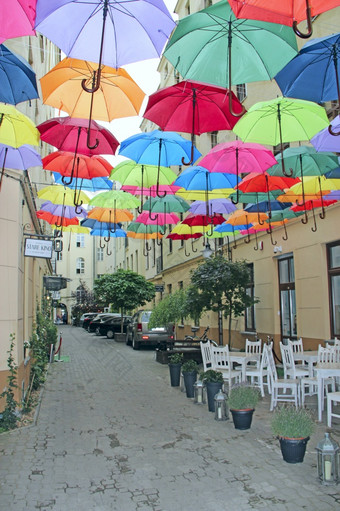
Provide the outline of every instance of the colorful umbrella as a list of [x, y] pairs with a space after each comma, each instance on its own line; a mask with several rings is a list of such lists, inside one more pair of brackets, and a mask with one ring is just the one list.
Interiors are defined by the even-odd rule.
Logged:
[[104, 154], [109, 154], [114, 155], [119, 143], [112, 133], [99, 124], [92, 120], [90, 126], [90, 133], [89, 138], [91, 142], [97, 139], [98, 143], [95, 148], [90, 149], [87, 145], [88, 133], [88, 121], [84, 119], [72, 118], [68, 117], [58, 117], [50, 119], [37, 126], [40, 133], [41, 140], [54, 146], [59, 150], [78, 153], [88, 156]]
[[226, 87], [230, 90], [232, 85], [256, 81], [269, 80], [287, 63], [297, 54], [297, 47], [295, 34], [291, 28], [263, 22], [250, 20], [238, 20], [233, 13], [227, 0], [222, 1], [180, 20], [165, 49], [164, 55], [181, 74], [185, 78]]
[[207, 195], [209, 195], [209, 191], [216, 189], [231, 189], [235, 187], [238, 182], [236, 176], [228, 173], [212, 173], [201, 165], [188, 167], [188, 168], [180, 174], [174, 182], [174, 185], [179, 186], [188, 190], [199, 190], [206, 191]]
[[340, 141], [339, 137], [334, 136], [334, 133], [340, 133], [340, 117], [338, 116], [330, 122], [330, 128], [329, 126], [323, 129], [316, 134], [311, 140], [312, 145], [314, 146], [317, 151], [327, 151], [340, 152]]
[[[280, 144], [281, 150], [281, 155], [283, 152], [283, 143], [304, 140], [309, 140], [319, 131], [329, 124], [328, 118], [325, 109], [315, 103], [308, 101], [289, 98], [279, 97], [272, 100], [254, 104], [236, 125], [233, 131], [244, 141], [251, 141], [275, 146]], [[282, 158], [282, 171], [285, 176], [284, 160]]]
[[[157, 185], [151, 185], [147, 190], [143, 190], [142, 194], [142, 189], [136, 186], [128, 185], [122, 185], [121, 189], [130, 193], [134, 195], [143, 195], [145, 192], [145, 195], [153, 197], [157, 197]], [[170, 185], [158, 185], [158, 193], [163, 196], [176, 194], [175, 193], [181, 188], [172, 184]]]
[[199, 214], [195, 214], [189, 213], [186, 217], [182, 222], [182, 225], [188, 225], [192, 227], [197, 227], [195, 226], [204, 227], [210, 227], [210, 231], [205, 234], [212, 234], [214, 226], [224, 223], [225, 219], [222, 215], [218, 214], [211, 215]]
[[146, 0], [138, 1], [116, 0], [50, 0], [46, 2], [37, 2], [36, 29], [57, 45], [66, 55], [79, 59], [86, 59], [99, 63], [98, 70], [102, 63], [113, 67], [117, 69], [123, 65], [147, 59], [159, 57], [168, 38], [175, 24], [170, 14], [162, 0]]
[[40, 206], [40, 211], [44, 211], [56, 216], [68, 218], [80, 217], [85, 218], [87, 217], [87, 212], [84, 208], [80, 208], [80, 212], [77, 212], [75, 207], [61, 204], [55, 204], [50, 201], [46, 201]]
[[148, 211], [151, 218], [151, 213], [161, 213], [165, 214], [170, 212], [183, 213], [189, 210], [190, 206], [185, 200], [180, 197], [173, 195], [168, 195], [161, 198], [151, 198], [145, 202], [142, 209]]
[[[72, 225], [70, 226], [63, 226], [62, 229], [63, 232], [77, 233], [82, 234], [89, 234], [90, 231], [89, 228], [83, 227], [79, 225]], [[55, 225], [51, 225], [52, 229], [60, 230], [59, 229], [59, 227]]]
[[[74, 192], [64, 186], [56, 185], [52, 185], [43, 188], [38, 191], [37, 194], [39, 198], [44, 200], [48, 200], [56, 204], [61, 204], [70, 206], [74, 206]], [[90, 199], [84, 192], [80, 192], [79, 197], [83, 204], [88, 204]]]
[[34, 27], [36, 11], [35, 7], [36, 5], [36, 0], [11, 0], [11, 2], [0, 2], [0, 17], [1, 21], [0, 32], [0, 42], [3, 42], [4, 40], [28, 35], [35, 35]]
[[[194, 137], [203, 133], [216, 130], [231, 130], [236, 123], [240, 114], [244, 111], [241, 104], [235, 95], [224, 88], [191, 81], [183, 81], [174, 85], [159, 90], [150, 96], [144, 113], [143, 117], [152, 121], [158, 125], [162, 130], [191, 133], [192, 149], [194, 146]], [[232, 111], [238, 113], [236, 118], [229, 109], [227, 97], [231, 96], [232, 106]], [[194, 154], [186, 165], [192, 165]]]
[[284, 190], [289, 188], [298, 183], [300, 183], [300, 179], [298, 178], [275, 176], [270, 176], [267, 172], [263, 174], [255, 174], [251, 173], [246, 176], [237, 186], [238, 189], [244, 193], [251, 192], [255, 192], [266, 193], [269, 191], [276, 191], [281, 192]]
[[108, 177], [112, 169], [112, 165], [108, 161], [101, 157], [96, 155], [92, 156], [79, 155], [75, 157], [73, 153], [62, 151], [57, 151], [48, 155], [43, 158], [43, 168], [52, 172], [58, 172], [63, 176], [69, 178], [63, 180], [63, 184], [70, 184], [73, 178], [91, 179], [95, 177]]
[[331, 170], [338, 168], [339, 164], [337, 156], [331, 152], [317, 152], [314, 147], [306, 146], [301, 146], [297, 147], [290, 147], [285, 149], [282, 155], [277, 156], [278, 163], [270, 168], [267, 173], [272, 176], [282, 176], [282, 167], [280, 163], [280, 159], [284, 158], [285, 164], [290, 170], [292, 177], [298, 177], [302, 180], [306, 176], [316, 176], [325, 174]]
[[31, 167], [41, 166], [42, 164], [41, 156], [29, 145], [23, 145], [17, 148], [17, 149], [8, 145], [0, 144], [0, 188], [2, 181], [3, 175], [5, 168], [10, 169], [25, 170]]
[[52, 213], [45, 211], [38, 210], [36, 213], [37, 218], [38, 218], [56, 226], [58, 228], [71, 225], [77, 225], [79, 224], [79, 220], [77, 217], [69, 218], [63, 216], [53, 215]]
[[87, 218], [83, 220], [81, 220], [81, 225], [92, 229], [98, 229], [107, 230], [113, 233], [117, 230], [121, 228], [121, 224], [117, 223], [109, 222], [104, 222], [97, 220], [93, 218]]
[[24, 101], [38, 98], [39, 96], [37, 89], [36, 76], [32, 68], [26, 60], [20, 56], [10, 51], [5, 45], [1, 44], [0, 47], [0, 101], [4, 103], [15, 105]]
[[[107, 190], [111, 190], [113, 186], [113, 182], [107, 177], [103, 176], [104, 177], [97, 177], [90, 179], [76, 178], [72, 178], [71, 182], [67, 183], [67, 187], [77, 190], [81, 190], [89, 192], [94, 192]], [[53, 172], [53, 174], [56, 184], [64, 185], [63, 180], [64, 176], [57, 172]]]
[[222, 198], [217, 199], [209, 199], [208, 204], [204, 201], [200, 201], [198, 200], [192, 203], [190, 207], [190, 212], [194, 214], [206, 214], [207, 208], [208, 205], [208, 212], [210, 216], [216, 213], [225, 214], [229, 214], [233, 212], [236, 208], [234, 204], [230, 200]]
[[35, 146], [39, 146], [39, 132], [32, 121], [25, 115], [18, 110], [13, 106], [0, 103], [0, 143], [6, 145], [16, 148], [26, 144]]
[[340, 95], [338, 67], [340, 63], [340, 33], [312, 40], [306, 43], [296, 56], [275, 76], [275, 78], [284, 96], [304, 99], [320, 103], [333, 100], [338, 100], [338, 105], [340, 108]]
[[[275, 3], [271, 0], [228, 0], [235, 15], [239, 18], [246, 18], [266, 21], [280, 24], [293, 26], [295, 33], [301, 37], [305, 38], [312, 36], [312, 18], [326, 11], [339, 6], [339, 2], [335, 0], [281, 0]], [[297, 24], [303, 20], [307, 20], [308, 29], [308, 33], [302, 34], [297, 28]]]
[[144, 211], [136, 217], [135, 222], [140, 223], [147, 225], [152, 225], [163, 226], [169, 224], [177, 224], [180, 220], [178, 216], [174, 213], [156, 213], [155, 218], [151, 218], [147, 211]]
[[88, 212], [88, 218], [94, 219], [103, 222], [111, 223], [126, 222], [130, 222], [133, 218], [133, 214], [126, 209], [120, 209], [102, 208], [96, 207]]
[[118, 190], [112, 190], [107, 192], [102, 192], [95, 196], [89, 201], [89, 205], [96, 206], [104, 208], [123, 209], [132, 209], [137, 207], [139, 203], [139, 200], [130, 194], [126, 192]]

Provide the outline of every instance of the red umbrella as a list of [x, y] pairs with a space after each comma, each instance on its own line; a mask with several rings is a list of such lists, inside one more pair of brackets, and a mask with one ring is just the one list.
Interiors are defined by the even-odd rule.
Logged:
[[[287, 25], [292, 25], [295, 33], [300, 37], [307, 38], [312, 35], [312, 17], [339, 6], [339, 0], [282, 0], [275, 2], [272, 0], [229, 0], [229, 3], [236, 17], [260, 20], [275, 23]], [[307, 20], [308, 32], [303, 35], [297, 28], [297, 24], [304, 20]]]
[[90, 126], [90, 132], [89, 137], [91, 141], [97, 140], [99, 144], [89, 149], [87, 144], [88, 130], [88, 119], [72, 118], [68, 117], [58, 117], [50, 119], [37, 126], [40, 133], [41, 140], [50, 144], [60, 150], [72, 152], [89, 156], [104, 154], [110, 154], [114, 155], [119, 143], [112, 133], [92, 120]]
[[[161, 89], [150, 96], [143, 117], [156, 123], [163, 130], [191, 133], [192, 149], [194, 144], [194, 135], [199, 135], [206, 132], [220, 130], [231, 130], [245, 110], [237, 98], [234, 93], [225, 88], [192, 81], [185, 80], [172, 86]], [[182, 164], [188, 165], [192, 164], [193, 158], [192, 153], [190, 162]]]
[[225, 218], [221, 215], [219, 214], [215, 214], [211, 216], [204, 215], [200, 214], [196, 215], [191, 213], [190, 212], [182, 222], [184, 224], [186, 224], [190, 226], [202, 226], [217, 225], [221, 224], [225, 222]]
[[266, 193], [270, 191], [282, 191], [300, 182], [299, 178], [284, 177], [278, 176], [271, 176], [266, 173], [260, 174], [256, 174], [250, 173], [235, 187], [244, 193], [257, 192], [261, 192]]
[[[77, 178], [90, 179], [97, 177], [109, 176], [112, 169], [112, 165], [108, 161], [101, 157], [96, 155], [92, 156], [78, 155], [75, 159], [73, 153], [62, 151], [57, 151], [48, 155], [42, 159], [44, 169], [49, 171], [58, 172], [65, 177], [70, 177], [69, 184], [74, 177]], [[63, 180], [64, 184], [66, 185], [69, 183]]]
[[40, 210], [36, 212], [36, 216], [40, 219], [47, 221], [48, 223], [52, 225], [56, 225], [58, 227], [62, 227], [72, 225], [79, 225], [79, 221], [78, 217], [68, 218], [61, 216], [53, 215], [55, 214], [42, 210]]

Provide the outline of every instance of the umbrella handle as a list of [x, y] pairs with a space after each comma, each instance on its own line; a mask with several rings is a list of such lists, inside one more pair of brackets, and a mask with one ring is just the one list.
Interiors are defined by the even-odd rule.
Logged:
[[108, 243], [110, 239], [110, 236], [105, 237], [103, 238], [106, 243]]
[[194, 248], [193, 241], [193, 239], [191, 243], [192, 252], [195, 253], [199, 250], [196, 248]]
[[233, 111], [232, 104], [232, 93], [230, 88], [228, 92], [229, 96], [229, 110], [231, 114], [235, 117], [240, 117], [244, 114], [246, 110], [244, 106], [242, 105], [241, 104], [242, 108], [241, 112], [237, 113]]
[[107, 243], [106, 248], [106, 253], [108, 256], [112, 255], [112, 251], [109, 251], [109, 247]]
[[331, 124], [328, 127], [328, 133], [329, 131], [330, 135], [335, 136], [340, 136], [340, 131], [338, 132], [333, 132]]
[[[94, 145], [90, 145], [90, 129], [91, 117], [89, 120], [89, 127], [87, 131], [87, 147], [92, 150], [97, 148], [99, 144], [99, 139], [96, 138], [96, 141]], [[92, 112], [91, 113], [92, 115]]]
[[305, 226], [308, 222], [308, 217], [306, 209], [305, 209], [304, 213], [304, 217], [302, 219], [301, 217], [301, 221]]
[[102, 246], [101, 240], [102, 238], [100, 235], [99, 246], [102, 250], [103, 249], [105, 248], [105, 242]]
[[237, 192], [236, 197], [236, 202], [233, 197], [230, 197], [231, 201], [234, 205], [237, 205], [239, 202], [239, 190], [237, 187], [236, 192]]
[[282, 239], [285, 241], [289, 240], [288, 239], [288, 235], [285, 223], [283, 222], [284, 231], [285, 233], [283, 237], [282, 235]]
[[82, 88], [85, 92], [93, 94], [94, 93], [98, 90], [100, 86], [101, 76], [101, 71], [99, 68], [98, 70], [93, 72], [93, 74], [92, 87], [87, 87], [86, 84], [87, 79], [86, 78], [82, 79], [81, 84]]
[[256, 252], [259, 248], [257, 236], [256, 231], [255, 230], [255, 243], [256, 243], [254, 247], [253, 247]]
[[272, 227], [270, 223], [269, 225], [269, 229], [266, 230], [267, 234], [270, 234], [271, 243], [273, 246], [277, 245], [277, 241], [274, 241], [272, 235]]
[[[187, 253], [186, 248], [186, 244], [184, 245], [185, 251], [185, 256], [188, 257], [190, 256], [190, 253]], [[197, 252], [197, 249], [196, 250]]]
[[251, 239], [250, 238], [249, 230], [248, 229], [247, 238], [244, 239], [244, 241], [246, 244], [250, 243]]
[[316, 221], [314, 208], [312, 208], [313, 216], [314, 224], [315, 225], [311, 227], [312, 232], [316, 232], [317, 230], [317, 226]]
[[194, 160], [194, 150], [193, 139], [192, 141], [191, 150], [190, 161], [188, 162], [183, 161], [185, 160], [183, 156], [182, 159], [182, 161], [181, 159], [183, 165], [187, 166], [192, 165], [192, 164]]
[[295, 21], [294, 20], [293, 25], [292, 27], [295, 34], [299, 37], [305, 39], [311, 37], [313, 30], [311, 16], [311, 10], [309, 4], [309, 0], [306, 0], [306, 17], [308, 33], [302, 33], [297, 27], [297, 22]]
[[75, 204], [75, 213], [79, 215], [80, 213], [81, 215], [82, 210], [80, 209], [82, 204], [83, 204], [83, 200], [80, 200], [82, 201], [78, 204]]

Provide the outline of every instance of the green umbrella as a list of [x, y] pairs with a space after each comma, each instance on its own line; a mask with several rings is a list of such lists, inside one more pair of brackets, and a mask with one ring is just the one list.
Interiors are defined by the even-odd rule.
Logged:
[[[325, 109], [314, 102], [290, 98], [280, 97], [268, 101], [260, 102], [253, 105], [243, 117], [238, 122], [233, 129], [234, 133], [244, 141], [255, 142], [275, 146], [280, 144], [281, 150], [281, 154], [283, 154], [283, 143], [296, 141], [309, 140], [317, 133], [324, 128], [329, 125], [327, 114]], [[282, 171], [284, 175], [288, 175], [285, 172], [284, 159], [281, 158]]]
[[282, 155], [278, 155], [277, 158], [278, 164], [276, 164], [267, 170], [268, 174], [272, 176], [283, 176], [281, 161], [284, 157], [285, 166], [290, 168], [291, 177], [298, 177], [302, 179], [306, 176], [316, 176], [325, 174], [331, 170], [338, 168], [339, 164], [337, 156], [332, 152], [317, 152], [314, 147], [308, 146], [301, 146], [297, 147], [290, 147], [284, 150]]
[[150, 211], [150, 218], [152, 212], [155, 213], [164, 213], [164, 214], [172, 212], [181, 213], [187, 212], [190, 208], [190, 206], [185, 200], [178, 196], [172, 195], [167, 195], [166, 197], [160, 198], [155, 197], [150, 199], [145, 202], [142, 209]]
[[[231, 9], [227, 0], [222, 1], [180, 20], [166, 47], [164, 55], [174, 66], [184, 78], [217, 85], [231, 89], [232, 85], [272, 79], [298, 52], [295, 34], [290, 27], [255, 20], [237, 19]], [[231, 95], [229, 95], [229, 107], [231, 111]]]
[[135, 197], [130, 193], [118, 190], [111, 190], [109, 191], [100, 193], [91, 199], [89, 203], [90, 206], [95, 206], [104, 208], [125, 209], [132, 209], [136, 208], [139, 204], [139, 199]]

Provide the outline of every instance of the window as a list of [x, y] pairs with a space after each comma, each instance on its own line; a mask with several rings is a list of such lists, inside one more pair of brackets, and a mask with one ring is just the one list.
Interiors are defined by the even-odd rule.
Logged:
[[85, 235], [83, 234], [77, 234], [76, 241], [76, 247], [81, 247], [82, 249], [85, 245]]
[[[248, 331], [254, 331], [256, 330], [255, 319], [255, 307], [256, 306], [252, 305], [250, 307], [246, 308], [245, 315], [245, 330]], [[247, 295], [254, 299], [254, 269], [253, 264], [249, 264], [248, 267], [250, 271], [250, 280], [246, 290]]]
[[217, 136], [218, 132], [216, 131], [214, 131], [210, 133], [211, 148], [212, 148], [216, 146], [218, 142], [217, 140]]
[[297, 337], [297, 327], [296, 308], [295, 285], [294, 261], [293, 256], [280, 258], [278, 261], [279, 282], [280, 302], [281, 330], [281, 335], [282, 339], [288, 338], [292, 339]]
[[77, 303], [83, 303], [85, 300], [86, 296], [86, 292], [83, 286], [79, 286], [76, 290], [76, 299]]
[[172, 253], [173, 251], [173, 243], [172, 239], [167, 240], [169, 241], [169, 253]]
[[57, 252], [56, 255], [56, 260], [58, 261], [62, 261], [62, 252], [60, 251], [61, 252]]
[[331, 325], [331, 337], [340, 336], [340, 242], [336, 242], [327, 246], [328, 268], [329, 285]]
[[240, 102], [244, 101], [247, 96], [247, 92], [246, 85], [245, 83], [241, 84], [237, 84], [236, 87], [236, 95]]
[[167, 287], [168, 295], [171, 295], [172, 293], [172, 284], [168, 284]]
[[97, 247], [97, 261], [103, 261], [104, 255], [104, 249], [99, 247]]
[[85, 260], [82, 258], [77, 258], [76, 263], [76, 273], [79, 274], [83, 274], [85, 271]]

